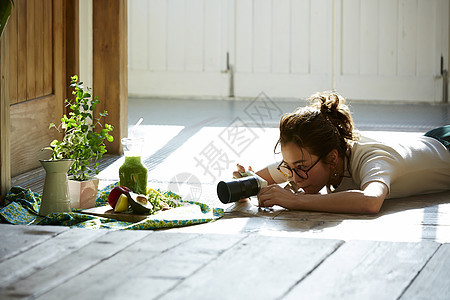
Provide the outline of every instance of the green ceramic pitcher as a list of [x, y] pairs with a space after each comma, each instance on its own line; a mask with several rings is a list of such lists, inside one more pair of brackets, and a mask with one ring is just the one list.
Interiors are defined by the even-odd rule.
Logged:
[[39, 213], [40, 216], [44, 216], [51, 213], [58, 212], [71, 212], [71, 207], [67, 173], [74, 161], [69, 159], [63, 159], [61, 160], [40, 160], [41, 163], [46, 172], [43, 193]]

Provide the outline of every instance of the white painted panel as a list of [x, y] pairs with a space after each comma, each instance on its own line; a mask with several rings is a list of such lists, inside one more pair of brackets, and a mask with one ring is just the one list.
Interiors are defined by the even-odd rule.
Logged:
[[185, 7], [185, 35], [180, 37], [184, 39], [185, 49], [185, 71], [203, 71], [204, 30], [204, 25], [203, 23], [204, 19], [203, 0], [187, 0]]
[[167, 12], [168, 18], [167, 22], [168, 26], [167, 31], [167, 70], [172, 71], [183, 71], [185, 68], [185, 23], [185, 0], [167, 0], [167, 6], [168, 10]]
[[342, 5], [342, 17], [341, 15], [342, 30], [341, 35], [342, 39], [341, 46], [342, 50], [341, 55], [342, 59], [341, 62], [342, 74], [351, 75], [359, 74], [360, 48], [360, 28], [359, 24], [360, 16], [360, 0], [345, 0]]
[[129, 62], [131, 70], [143, 70], [147, 69], [148, 65], [147, 55], [148, 45], [148, 32], [147, 28], [148, 10], [148, 1], [144, 0], [129, 1], [129, 7], [130, 13], [133, 17], [133, 22], [130, 23], [129, 30]]
[[[331, 43], [332, 35], [331, 36], [332, 28], [332, 21], [331, 2], [326, 0], [315, 0], [311, 2], [311, 22], [310, 29], [311, 29], [310, 52], [311, 68], [310, 73], [316, 75], [331, 75], [331, 59], [332, 47]], [[328, 89], [332, 89], [330, 81]]]
[[[276, 97], [300, 97], [304, 98], [319, 90], [325, 90], [332, 89], [331, 73], [332, 39], [332, 8], [329, 0], [276, 0], [272, 0], [270, 8], [268, 1], [246, 1], [236, 1], [236, 47], [237, 71], [235, 75], [235, 96], [253, 97], [263, 91]], [[253, 19], [253, 31], [249, 30], [249, 22]], [[270, 72], [264, 71], [269, 69], [267, 58], [270, 53]], [[260, 28], [270, 28], [270, 30], [264, 34]], [[262, 19], [270, 20], [264, 26]], [[254, 56], [252, 59], [250, 49], [254, 52]], [[249, 13], [253, 8], [253, 14]]]
[[291, 73], [300, 73], [304, 74], [309, 73], [310, 69], [310, 46], [309, 48], [310, 40], [310, 1], [298, 0], [292, 0], [291, 5]]
[[379, 15], [378, 8], [379, 0], [361, 0], [360, 7], [360, 67], [359, 74], [364, 75], [373, 75], [378, 73], [378, 45], [379, 37], [378, 33]]
[[224, 41], [225, 37], [222, 30], [224, 22], [222, 12], [224, 9], [222, 0], [205, 0], [204, 3], [204, 54], [203, 71], [220, 71], [226, 67], [221, 64], [225, 55], [225, 45]]
[[272, 5], [272, 34], [271, 32], [272, 40], [272, 73], [290, 73], [290, 42], [291, 38], [290, 23], [290, 0], [275, 0]]
[[241, 72], [251, 72], [252, 70], [253, 39], [253, 11], [252, 0], [241, 0], [235, 2], [236, 8], [235, 12], [236, 24], [235, 35], [236, 33], [235, 56], [236, 61], [235, 63], [236, 71]]
[[[263, 91], [270, 95], [277, 97], [300, 97], [304, 98], [319, 90], [328, 90], [332, 88], [331, 74], [332, 38], [332, 8], [329, 0], [271, 0], [271, 8], [268, 1], [245, 1], [237, 1], [236, 30], [236, 47], [237, 71], [235, 75], [235, 96], [253, 97]], [[249, 29], [249, 20], [253, 20], [253, 30]], [[262, 19], [269, 19], [264, 25]], [[247, 12], [253, 9], [253, 14]], [[269, 69], [270, 62], [270, 72], [265, 71]], [[270, 47], [265, 46], [269, 43]], [[252, 58], [251, 53], [255, 54]]]
[[228, 75], [216, 72], [191, 72], [187, 71], [181, 72], [159, 72], [141, 71], [140, 70], [129, 73], [129, 95], [134, 96], [197, 96], [201, 97], [208, 96], [219, 96], [226, 97], [228, 92]]
[[[147, 52], [148, 58], [149, 70], [158, 71], [165, 71], [167, 68], [167, 0], [152, 0], [148, 2], [148, 21], [148, 48]], [[135, 1], [129, 1], [130, 3]]]
[[338, 91], [348, 99], [366, 100], [411, 101], [436, 101], [435, 94], [436, 88], [439, 88], [439, 82], [432, 77], [419, 77], [415, 78], [410, 76], [396, 77], [381, 77], [374, 75], [361, 76], [356, 75], [339, 76], [337, 81]]
[[[337, 57], [341, 58], [342, 72], [336, 75], [336, 87], [341, 93], [350, 98], [362, 99], [432, 101], [440, 101], [442, 96], [442, 80], [435, 76], [442, 49], [440, 42], [442, 30], [448, 37], [448, 28], [442, 19], [448, 19], [448, 14], [439, 9], [446, 0], [342, 0], [337, 2], [337, 24], [342, 24], [338, 31]], [[358, 20], [349, 12], [357, 10], [359, 4]], [[359, 40], [355, 37], [359, 30]]]
[[416, 70], [417, 32], [417, 1], [405, 0], [399, 0], [399, 28], [398, 43], [399, 47], [398, 50], [398, 75], [401, 76], [416, 76]]
[[[129, 74], [129, 94], [142, 96], [155, 95], [177, 95], [228, 96], [229, 75], [221, 72], [226, 68], [225, 60], [229, 27], [224, 26], [228, 20], [228, 8], [230, 0], [152, 0], [136, 1], [129, 1], [129, 22], [130, 34], [129, 51], [130, 55]], [[134, 54], [139, 54], [134, 58]]]
[[235, 85], [236, 94], [242, 97], [247, 97], [252, 98], [263, 92], [272, 98], [280, 97], [285, 98], [306, 98], [318, 91], [330, 90], [330, 86], [331, 78], [322, 75], [277, 73], [273, 73], [269, 76], [265, 73], [237, 73], [235, 76], [236, 80]]
[[398, 0], [379, 0], [379, 21], [378, 25], [379, 31], [379, 45], [378, 54], [379, 60], [378, 73], [382, 76], [393, 76], [397, 74], [397, 51], [398, 15]]
[[417, 51], [416, 68], [417, 76], [426, 76], [434, 73], [434, 67], [438, 65], [436, 59], [437, 57], [433, 54], [436, 53], [434, 40], [436, 35], [430, 33], [436, 33], [435, 23], [436, 15], [436, 1], [424, 0], [418, 0], [417, 36], [417, 46], [416, 44]]
[[253, 72], [264, 72], [268, 73], [271, 72], [272, 46], [271, 42], [272, 38], [272, 22], [273, 24], [272, 15], [272, 0], [260, 0], [254, 2], [253, 25]]

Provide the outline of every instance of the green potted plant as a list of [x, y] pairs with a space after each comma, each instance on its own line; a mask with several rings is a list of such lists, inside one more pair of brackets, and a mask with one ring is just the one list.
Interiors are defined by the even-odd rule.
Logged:
[[0, 39], [2, 35], [7, 24], [9, 18], [11, 14], [12, 7], [14, 4], [13, 0], [4, 0], [0, 1]]
[[105, 141], [112, 142], [114, 137], [109, 133], [113, 130], [113, 126], [105, 123], [104, 126], [100, 123], [101, 118], [107, 116], [107, 111], [101, 112], [95, 117], [94, 112], [96, 106], [100, 102], [97, 97], [92, 98], [89, 87], [85, 90], [82, 82], [78, 82], [78, 76], [74, 75], [71, 79], [70, 87], [74, 89], [72, 93], [76, 98], [71, 100], [66, 99], [65, 102], [70, 109], [68, 115], [64, 114], [58, 126], [53, 123], [50, 124], [49, 128], [53, 128], [63, 133], [63, 137], [61, 141], [57, 140], [52, 141], [49, 147], [45, 148], [52, 151], [51, 160], [61, 160], [68, 159], [74, 161], [69, 170], [69, 188], [72, 208], [87, 208], [94, 207], [95, 203], [99, 179], [94, 177], [99, 173], [99, 164], [98, 160], [107, 152], [106, 148]]

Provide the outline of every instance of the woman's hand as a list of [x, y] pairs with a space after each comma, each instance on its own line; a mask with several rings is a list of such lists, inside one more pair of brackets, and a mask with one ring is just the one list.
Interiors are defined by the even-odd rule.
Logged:
[[[234, 171], [233, 174], [233, 178], [235, 179], [244, 177], [241, 174], [246, 172], [245, 167], [239, 164], [237, 164], [237, 171]], [[241, 199], [237, 202], [246, 202], [250, 200], [249, 198], [243, 198], [245, 199]], [[249, 171], [253, 171], [251, 166], [249, 166], [248, 169]]]
[[267, 187], [262, 188], [258, 194], [258, 198], [259, 206], [264, 207], [271, 207], [275, 205], [278, 205], [288, 209], [297, 209], [300, 195], [298, 194], [294, 194], [291, 190], [285, 189], [276, 184], [274, 184]]
[[[233, 178], [242, 178], [243, 176], [241, 174], [246, 172], [245, 167], [241, 166], [243, 165], [237, 164], [237, 171], [234, 171], [233, 174]], [[253, 171], [251, 166], [249, 166], [248, 170], [251, 171]]]
[[284, 189], [277, 185], [271, 185], [265, 188], [262, 188], [258, 194], [259, 205], [263, 207], [270, 207], [274, 205], [278, 205], [288, 209], [292, 209], [316, 211], [343, 213], [350, 213], [373, 214], [378, 213], [385, 199], [389, 192], [389, 188], [383, 183], [376, 181], [366, 183], [361, 190], [351, 190], [327, 194], [305, 194], [299, 193], [295, 194], [288, 190]]

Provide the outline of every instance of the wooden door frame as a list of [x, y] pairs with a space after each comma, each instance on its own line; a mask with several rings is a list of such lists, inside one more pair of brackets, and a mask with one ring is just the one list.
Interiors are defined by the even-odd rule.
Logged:
[[[0, 64], [0, 80], [1, 78], [0, 87], [0, 192], [3, 199], [11, 185], [10, 150], [10, 115], [9, 92], [7, 88], [9, 84], [7, 73], [7, 64], [5, 63], [9, 59], [2, 59], [10, 56], [5, 42], [0, 42]], [[6, 27], [2, 39], [2, 41], [8, 38], [9, 33]]]
[[128, 52], [127, 36], [128, 32], [127, 27], [127, 0], [93, 0], [93, 89], [94, 95], [98, 97], [100, 102], [96, 109], [96, 113], [106, 110], [108, 114], [103, 122], [114, 126], [112, 134], [115, 140], [111, 143], [106, 143], [106, 148], [109, 154], [123, 154], [120, 139], [127, 136], [128, 128]]

